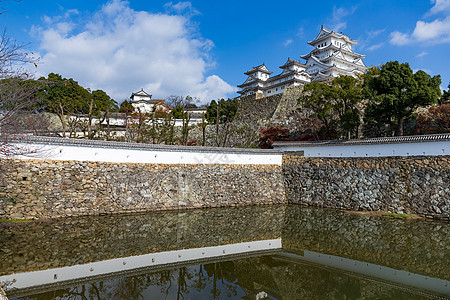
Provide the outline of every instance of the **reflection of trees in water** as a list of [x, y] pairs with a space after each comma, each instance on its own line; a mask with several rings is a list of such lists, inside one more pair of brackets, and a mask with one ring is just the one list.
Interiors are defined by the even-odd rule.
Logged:
[[226, 297], [231, 297], [237, 295], [237, 275], [235, 271], [235, 267], [234, 262], [220, 262], [218, 263], [214, 263], [208, 264], [204, 266], [205, 270], [207, 273], [209, 281], [213, 280], [212, 281], [213, 286], [211, 292], [213, 299], [217, 298], [222, 294], [222, 289], [218, 288], [217, 284], [220, 280], [221, 285], [226, 292]]
[[209, 264], [185, 267], [129, 277], [112, 279], [110, 280], [86, 284], [61, 290], [49, 292], [27, 297], [26, 299], [34, 299], [38, 300], [57, 299], [73, 300], [77, 299], [94, 299], [98, 300], [119, 299], [145, 299], [145, 291], [152, 287], [159, 287], [162, 296], [166, 299], [175, 299], [175, 294], [177, 300], [188, 299], [188, 294], [194, 292], [207, 296], [208, 298], [217, 299], [220, 297], [232, 297], [238, 294], [237, 276], [235, 272], [235, 267], [233, 262], [221, 262]]
[[227, 298], [254, 299], [257, 294], [263, 291], [268, 293], [271, 299], [409, 299], [424, 299], [423, 293], [417, 293], [409, 289], [364, 277], [348, 274], [324, 267], [301, 261], [290, 262], [277, 255], [271, 256], [252, 257], [233, 261], [191, 266], [122, 278], [118, 278], [94, 283], [86, 284], [67, 289], [30, 296], [26, 298], [39, 300], [56, 299], [72, 300], [85, 299], [105, 300], [114, 299], [175, 299], [179, 300], [190, 299], [223, 299]]

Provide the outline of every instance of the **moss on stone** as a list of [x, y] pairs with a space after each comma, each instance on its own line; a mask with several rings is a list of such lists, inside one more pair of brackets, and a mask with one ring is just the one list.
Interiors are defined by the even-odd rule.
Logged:
[[25, 219], [0, 219], [0, 223], [16, 223], [27, 222], [31, 222], [31, 220]]

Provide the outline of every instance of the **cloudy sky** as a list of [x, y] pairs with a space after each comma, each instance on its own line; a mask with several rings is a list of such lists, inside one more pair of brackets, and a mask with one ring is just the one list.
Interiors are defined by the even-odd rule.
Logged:
[[393, 60], [409, 63], [413, 70], [423, 70], [432, 75], [440, 74], [442, 78], [442, 88], [446, 90], [450, 80], [450, 0], [398, 1], [384, 0], [344, 1], [288, 1], [246, 0], [173, 2], [154, 0], [102, 0], [79, 1], [71, 0], [23, 0], [18, 2], [10, 0], [1, 2], [4, 13], [0, 15], [0, 27], [6, 28], [8, 34], [20, 42], [28, 44], [28, 49], [40, 57], [35, 76], [45, 76], [51, 72], [58, 73], [67, 78], [73, 78], [87, 88], [104, 90], [119, 102], [129, 98], [130, 94], [143, 88], [155, 98], [165, 98], [171, 95], [191, 95], [206, 103], [213, 99], [237, 96], [235, 86], [245, 81], [246, 76], [242, 73], [263, 62], [275, 75], [281, 71], [278, 67], [284, 64], [288, 57], [299, 60], [301, 55], [311, 52], [311, 47], [306, 42], [315, 38], [322, 24], [327, 28], [342, 32], [359, 41], [354, 51], [367, 55], [364, 61], [367, 66], [378, 65]]

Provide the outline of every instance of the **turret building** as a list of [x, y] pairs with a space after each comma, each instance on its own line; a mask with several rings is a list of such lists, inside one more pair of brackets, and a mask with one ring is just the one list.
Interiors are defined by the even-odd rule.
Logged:
[[265, 97], [275, 94], [283, 93], [286, 87], [301, 85], [314, 81], [324, 82], [329, 81], [338, 76], [345, 75], [356, 76], [363, 73], [367, 69], [362, 60], [366, 56], [353, 52], [352, 47], [358, 42], [341, 33], [337, 33], [322, 26], [321, 30], [317, 36], [313, 41], [307, 43], [315, 48], [308, 54], [300, 56], [302, 59], [307, 60], [305, 64], [289, 58], [285, 64], [279, 67], [284, 71], [275, 76], [269, 77], [273, 72], [269, 71], [264, 63], [244, 73], [248, 78], [244, 83], [238, 86], [241, 90], [237, 92], [244, 96], [254, 94]]

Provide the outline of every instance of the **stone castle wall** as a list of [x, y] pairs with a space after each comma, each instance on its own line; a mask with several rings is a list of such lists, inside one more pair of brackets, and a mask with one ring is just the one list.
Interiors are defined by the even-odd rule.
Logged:
[[271, 126], [277, 126], [288, 129], [294, 132], [299, 129], [299, 121], [303, 116], [308, 114], [308, 111], [299, 112], [298, 100], [303, 91], [303, 86], [297, 86], [293, 87], [287, 87], [283, 94], [278, 94], [262, 98], [257, 98], [253, 95], [240, 98], [238, 110], [232, 124], [232, 134], [230, 138], [230, 147], [236, 147], [257, 145], [261, 129], [265, 129]]
[[[296, 86], [294, 87], [287, 87], [283, 94], [276, 94], [268, 97], [258, 98], [254, 95], [244, 96], [239, 98], [239, 104], [237, 112], [230, 128], [229, 142], [226, 147], [237, 147], [244, 148], [255, 147], [258, 143], [261, 129], [265, 129], [271, 126], [277, 126], [289, 129], [293, 132], [297, 131], [300, 126], [299, 121], [302, 117], [306, 116], [310, 113], [304, 109], [301, 113], [298, 110], [299, 106], [297, 102], [303, 91], [303, 86]], [[203, 133], [200, 126], [191, 124], [188, 140], [198, 145], [202, 145], [203, 137]], [[207, 125], [205, 133], [205, 146], [218, 146], [216, 140], [216, 125]], [[223, 137], [225, 129], [225, 125], [220, 123], [219, 130], [219, 136]], [[175, 127], [175, 136], [181, 137], [181, 127]]]
[[394, 213], [409, 213], [429, 217], [450, 219], [450, 156], [410, 157], [355, 158], [308, 158], [291, 153], [283, 155], [283, 168], [287, 199], [288, 203], [362, 211], [382, 211]]
[[116, 163], [79, 161], [33, 160], [1, 159], [0, 164], [0, 217], [19, 219], [23, 218], [32, 219], [70, 216], [158, 210], [249, 205], [259, 205], [277, 203], [283, 203], [285, 200], [282, 170], [280, 165], [220, 165], [210, 164], [200, 165], [172, 164]]

